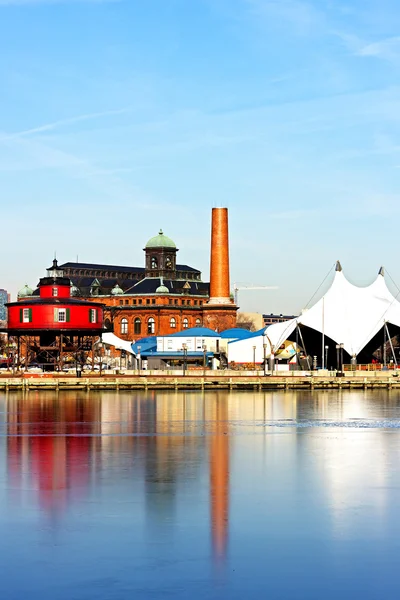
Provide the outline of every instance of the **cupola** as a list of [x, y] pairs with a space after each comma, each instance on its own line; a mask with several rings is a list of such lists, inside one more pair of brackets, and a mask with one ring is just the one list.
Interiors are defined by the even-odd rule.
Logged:
[[113, 295], [120, 295], [124, 294], [124, 292], [118, 284], [118, 283], [112, 288], [111, 293]]
[[24, 298], [29, 297], [33, 295], [33, 291], [26, 283], [25, 285], [18, 293], [18, 298]]
[[172, 239], [165, 235], [162, 229], [160, 229], [159, 234], [149, 239], [144, 249], [146, 256], [146, 277], [159, 277], [164, 276], [170, 279], [176, 279], [176, 254], [178, 250], [175, 243]]

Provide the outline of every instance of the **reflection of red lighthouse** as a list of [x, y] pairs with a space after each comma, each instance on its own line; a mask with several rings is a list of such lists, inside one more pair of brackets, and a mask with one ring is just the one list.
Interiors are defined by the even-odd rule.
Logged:
[[[40, 504], [45, 510], [51, 513], [65, 509], [69, 498], [81, 493], [89, 484], [90, 467], [91, 439], [87, 434], [91, 433], [93, 423], [96, 419], [91, 406], [86, 400], [72, 399], [65, 397], [62, 405], [52, 399], [46, 402], [41, 399], [17, 400], [13, 407], [9, 402], [9, 414], [18, 415], [8, 427], [7, 448], [9, 470], [15, 478], [18, 473], [29, 472], [31, 480], [37, 485]], [[15, 440], [22, 440], [21, 444], [16, 444]]]
[[225, 557], [227, 545], [229, 512], [229, 435], [227, 423], [228, 415], [227, 400], [224, 398], [216, 398], [215, 431], [211, 441], [210, 456], [210, 479], [211, 511], [213, 544], [215, 555], [220, 559]]

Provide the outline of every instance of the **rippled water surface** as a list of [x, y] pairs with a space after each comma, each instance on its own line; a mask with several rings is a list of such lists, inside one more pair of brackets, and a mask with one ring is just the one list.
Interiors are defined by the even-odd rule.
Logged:
[[59, 393], [0, 394], [0, 587], [3, 600], [113, 600], [149, 598], [198, 599], [244, 599], [248, 598], [295, 599], [394, 599], [399, 597], [400, 513], [400, 393], [385, 390], [376, 392], [326, 392], [104, 393]]

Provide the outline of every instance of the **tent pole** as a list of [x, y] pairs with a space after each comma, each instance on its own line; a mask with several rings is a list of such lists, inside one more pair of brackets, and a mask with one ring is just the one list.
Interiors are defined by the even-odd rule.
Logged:
[[385, 325], [384, 325], [386, 329], [387, 335], [390, 345], [394, 363], [396, 366], [397, 368], [397, 362], [393, 346], [391, 337], [390, 336], [389, 331], [387, 326], [387, 322], [385, 322]]
[[383, 335], [384, 333], [383, 340], [383, 364], [385, 368], [387, 365], [386, 346], [386, 321], [384, 321], [384, 326]]
[[321, 360], [322, 370], [326, 369], [325, 368], [325, 341], [324, 322], [324, 296], [322, 299], [322, 362]]
[[306, 355], [307, 364], [308, 366], [308, 370], [312, 371], [311, 370], [309, 359], [305, 346], [302, 334], [300, 329], [298, 325], [297, 326], [301, 341], [303, 347]]

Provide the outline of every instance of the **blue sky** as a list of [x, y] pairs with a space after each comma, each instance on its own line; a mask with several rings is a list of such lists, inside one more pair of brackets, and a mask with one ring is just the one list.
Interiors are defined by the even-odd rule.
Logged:
[[337, 258], [341, 260], [348, 278], [358, 284], [371, 283], [382, 263], [399, 285], [400, 89], [400, 12], [397, 0], [116, 0], [0, 0], [0, 183], [2, 258], [0, 285], [14, 293], [26, 283], [34, 286], [56, 253], [60, 261], [76, 260], [142, 266], [144, 243], [162, 227], [180, 248], [179, 261], [200, 268], [208, 281], [210, 213], [213, 206], [230, 207], [231, 281], [257, 285], [278, 285], [278, 291], [242, 291], [240, 301], [242, 309], [269, 312], [296, 312], [303, 308]]

